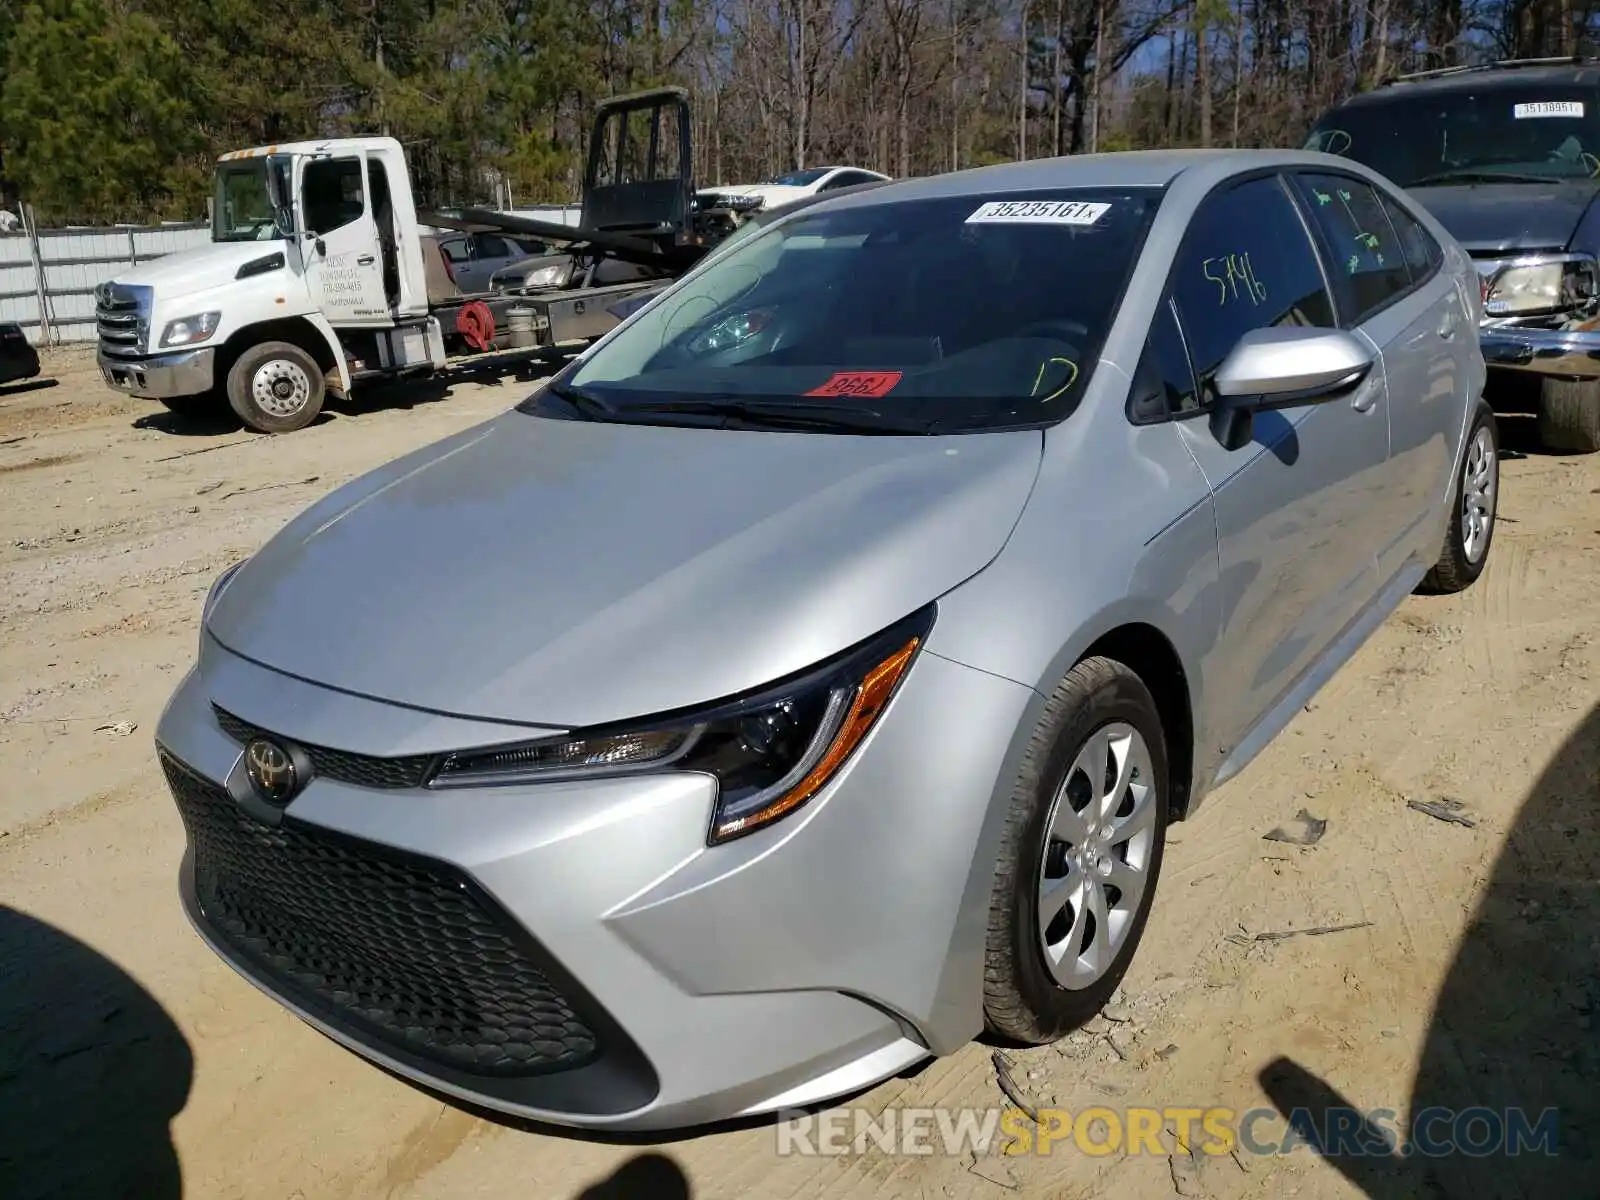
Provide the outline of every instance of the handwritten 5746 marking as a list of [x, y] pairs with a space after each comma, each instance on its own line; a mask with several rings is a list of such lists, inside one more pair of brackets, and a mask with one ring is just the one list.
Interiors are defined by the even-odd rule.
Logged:
[[1224, 305], [1243, 296], [1256, 306], [1264, 301], [1267, 295], [1267, 287], [1256, 277], [1248, 252], [1203, 259], [1202, 271], [1205, 278], [1219, 286], [1219, 305]]

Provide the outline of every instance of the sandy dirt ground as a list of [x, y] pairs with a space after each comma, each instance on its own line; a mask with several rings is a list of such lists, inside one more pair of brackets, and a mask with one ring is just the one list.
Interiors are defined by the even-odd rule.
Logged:
[[[182, 425], [153, 404], [113, 397], [81, 352], [47, 359], [54, 386], [0, 389], [0, 1195], [238, 1198], [673, 1197], [1306, 1197], [1600, 1194], [1600, 894], [1597, 764], [1600, 746], [1600, 459], [1538, 454], [1519, 420], [1506, 419], [1501, 518], [1490, 567], [1477, 586], [1456, 597], [1413, 596], [1264, 755], [1173, 834], [1151, 926], [1118, 1004], [1059, 1047], [1011, 1053], [1016, 1089], [1034, 1105], [1303, 1109], [1560, 1108], [1559, 1156], [1482, 1161], [1251, 1155], [1087, 1154], [1068, 1142], [1049, 1155], [778, 1155], [774, 1126], [763, 1121], [661, 1142], [603, 1140], [495, 1121], [442, 1102], [338, 1048], [232, 974], [187, 928], [174, 891], [183, 830], [157, 771], [150, 740], [160, 709], [194, 654], [199, 606], [211, 578], [315, 499], [354, 475], [511, 406], [528, 384], [482, 379], [388, 392], [285, 438]], [[848, 1101], [859, 1109], [1003, 1104], [988, 1046], [976, 1044]], [[1264, 838], [1303, 810], [1328, 824], [1314, 846]], [[1277, 1116], [1255, 1128], [1260, 1141], [1284, 1136]], [[1339, 933], [1257, 936], [1348, 924]], [[1409, 806], [1443, 802], [1449, 822]]]

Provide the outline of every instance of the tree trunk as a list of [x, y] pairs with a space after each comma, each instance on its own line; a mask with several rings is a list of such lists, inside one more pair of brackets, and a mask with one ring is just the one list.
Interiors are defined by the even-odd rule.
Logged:
[[1027, 160], [1027, 118], [1029, 83], [1029, 47], [1028, 0], [1024, 0], [1021, 11], [1020, 38], [1020, 81], [1018, 139], [1018, 160]]

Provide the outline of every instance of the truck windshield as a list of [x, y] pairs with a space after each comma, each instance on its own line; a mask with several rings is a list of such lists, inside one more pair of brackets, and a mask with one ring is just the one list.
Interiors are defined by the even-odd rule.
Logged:
[[1160, 197], [1160, 190], [1082, 190], [926, 199], [796, 214], [718, 253], [549, 390], [591, 419], [652, 421], [677, 413], [714, 420], [787, 422], [817, 429], [949, 432], [1049, 424], [1067, 415], [1082, 396]]
[[1381, 99], [1352, 104], [1329, 112], [1314, 127], [1305, 148], [1350, 157], [1406, 187], [1491, 181], [1512, 183], [1600, 177], [1600, 127], [1597, 123], [1597, 92], [1591, 89], [1529, 85], [1521, 87], [1494, 86], [1475, 91], [1449, 89], [1405, 94], [1403, 85]]
[[216, 242], [279, 240], [282, 236], [275, 223], [266, 174], [271, 167], [265, 158], [222, 164], [216, 172], [213, 212], [212, 240]]

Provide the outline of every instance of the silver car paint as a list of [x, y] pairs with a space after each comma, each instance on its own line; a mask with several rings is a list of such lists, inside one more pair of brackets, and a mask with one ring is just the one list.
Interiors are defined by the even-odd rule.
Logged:
[[[313, 514], [294, 522], [244, 566], [212, 611], [209, 627], [219, 643], [256, 662], [364, 695], [463, 716], [561, 726], [591, 725], [709, 702], [784, 677], [871, 635], [984, 568], [1002, 547], [1035, 481], [1043, 438], [1037, 430], [946, 438], [843, 437], [558, 421], [511, 413], [361, 498], [332, 522]], [[349, 602], [381, 579], [382, 604]], [[438, 637], [443, 613], [463, 637]]]
[[[210, 616], [211, 641], [161, 718], [160, 743], [211, 779], [228, 779], [241, 755], [208, 712], [212, 701], [285, 736], [380, 755], [446, 749], [526, 736], [528, 725], [582, 723], [711, 699], [819, 658], [935, 598], [940, 612], [926, 647], [867, 743], [819, 797], [790, 817], [727, 846], [705, 847], [712, 785], [684, 777], [384, 794], [316, 778], [289, 808], [301, 821], [452, 862], [470, 872], [603, 1002], [658, 1068], [662, 1091], [650, 1105], [623, 1114], [516, 1108], [557, 1123], [650, 1129], [831, 1098], [964, 1043], [981, 1030], [984, 928], [1004, 800], [1043, 698], [1091, 645], [1132, 628], [1174, 652], [1195, 726], [1191, 803], [1242, 766], [1397, 604], [1438, 552], [1465, 424], [1483, 375], [1471, 338], [1456, 338], [1444, 366], [1426, 339], [1377, 341], [1382, 366], [1352, 398], [1275, 413], [1274, 445], [1224, 452], [1200, 420], [1135, 427], [1124, 412], [1131, 374], [1192, 209], [1209, 191], [1243, 170], [1291, 164], [1366, 173], [1350, 161], [1297, 153], [1172, 152], [1031, 163], [900, 183], [837, 204], [871, 204], [900, 195], [997, 194], [1043, 185], [1172, 183], [1078, 412], [1045, 432], [906, 440], [570, 424], [509, 415], [407, 457], [312, 506], [231, 579]], [[1420, 215], [1451, 256], [1445, 274], [1388, 319], [1410, 331], [1465, 268], [1447, 234]], [[359, 1052], [481, 1104], [491, 1099], [407, 1068], [382, 1050], [307, 1016]], [[1422, 377], [1431, 381], [1425, 405], [1408, 391]]]

